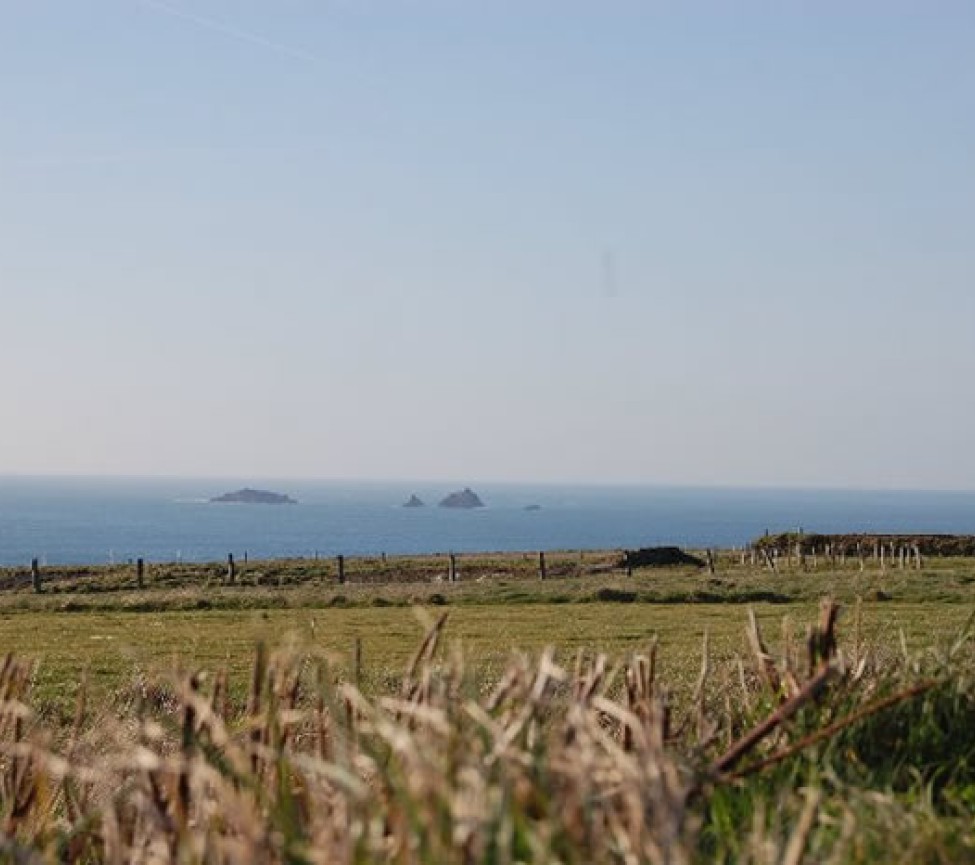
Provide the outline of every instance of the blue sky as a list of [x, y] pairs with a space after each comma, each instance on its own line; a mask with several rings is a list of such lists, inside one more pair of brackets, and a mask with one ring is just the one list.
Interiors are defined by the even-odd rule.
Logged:
[[518, 480], [975, 489], [972, 322], [975, 318], [975, 7], [967, 3], [715, 3], [248, 0], [0, 0], [0, 363], [4, 372], [0, 472]]

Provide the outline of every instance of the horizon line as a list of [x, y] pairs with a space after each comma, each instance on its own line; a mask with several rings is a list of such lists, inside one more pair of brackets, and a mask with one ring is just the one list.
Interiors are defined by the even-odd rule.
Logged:
[[450, 478], [314, 476], [256, 474], [252, 475], [232, 474], [154, 473], [52, 472], [0, 470], [0, 479], [43, 480], [170, 481], [257, 483], [271, 482], [276, 483], [374, 485], [476, 486], [474, 485], [637, 489], [642, 488], [729, 491], [899, 493], [975, 494], [975, 489], [962, 487], [841, 485], [832, 483], [819, 484], [752, 482], [700, 482], [651, 480], [535, 479]]

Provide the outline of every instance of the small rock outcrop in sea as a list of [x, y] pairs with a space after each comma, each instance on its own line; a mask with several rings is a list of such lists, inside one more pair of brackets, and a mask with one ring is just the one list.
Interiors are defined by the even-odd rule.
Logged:
[[477, 494], [469, 488], [462, 489], [464, 490], [452, 492], [439, 502], [439, 506], [444, 508], [467, 509], [479, 508], [484, 507], [484, 504]]
[[425, 507], [425, 503], [415, 494], [412, 494], [408, 500], [403, 504], [403, 507], [410, 508], [416, 508]]
[[541, 510], [541, 506], [537, 504], [529, 504], [524, 506], [523, 510], [532, 512]]
[[296, 500], [287, 495], [270, 491], [248, 488], [244, 488], [239, 490], [221, 495], [210, 499], [211, 503], [234, 503], [257, 504], [297, 504]]

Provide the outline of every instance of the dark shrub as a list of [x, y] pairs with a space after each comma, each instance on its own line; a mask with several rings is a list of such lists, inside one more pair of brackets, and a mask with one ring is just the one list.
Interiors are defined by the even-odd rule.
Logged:
[[594, 596], [597, 601], [605, 602], [626, 603], [632, 603], [636, 601], [637, 597], [636, 592], [608, 587], [604, 587], [597, 590]]

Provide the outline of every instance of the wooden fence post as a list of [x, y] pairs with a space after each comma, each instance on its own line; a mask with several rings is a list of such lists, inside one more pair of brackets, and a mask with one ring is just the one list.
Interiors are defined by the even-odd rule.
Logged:
[[42, 590], [42, 584], [38, 558], [32, 558], [31, 565], [31, 576], [33, 589], [36, 593], [40, 593]]
[[713, 552], [710, 548], [706, 550], [706, 564], [707, 572], [711, 575], [715, 575], [715, 564]]
[[538, 567], [539, 571], [539, 576], [541, 580], [545, 580], [547, 572], [546, 567], [545, 555], [544, 551], [540, 551], [538, 555], [539, 559]]
[[339, 585], [344, 585], [346, 580], [345, 573], [345, 560], [344, 555], [339, 554], [336, 558], [337, 568], [337, 577]]
[[233, 554], [228, 552], [227, 561], [227, 580], [230, 585], [234, 585], [236, 578], [236, 567]]
[[449, 557], [448, 582], [453, 583], [457, 582], [458, 577], [456, 565], [456, 555], [450, 552]]
[[137, 559], [136, 566], [136, 572], [137, 586], [140, 590], [144, 588], [144, 559], [140, 557]]

